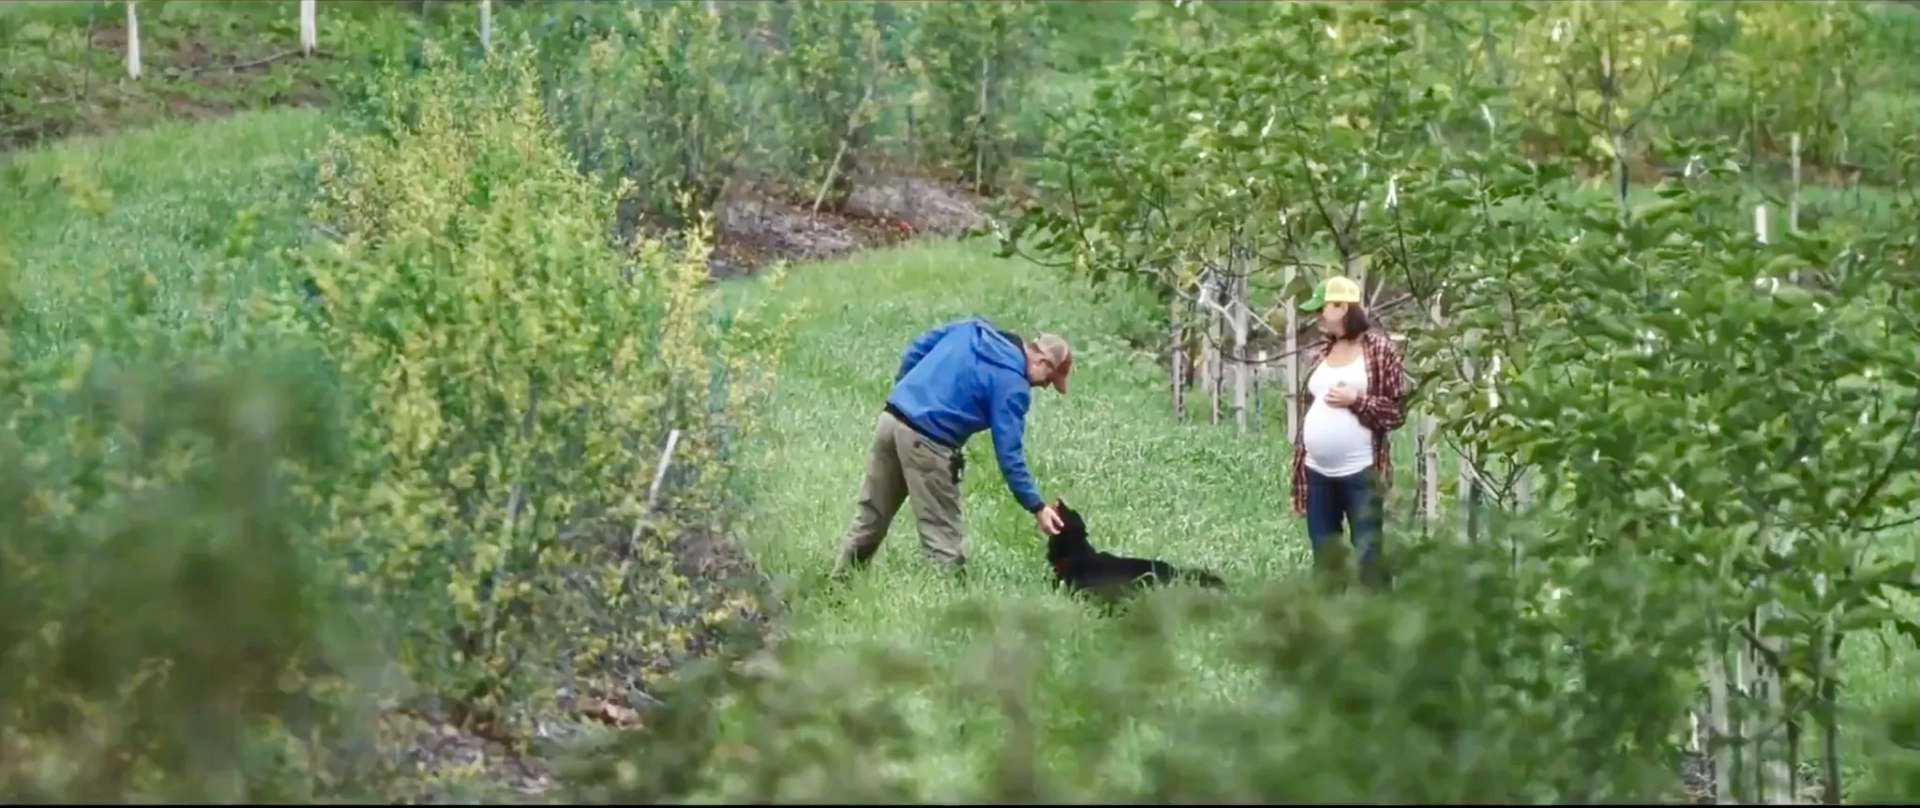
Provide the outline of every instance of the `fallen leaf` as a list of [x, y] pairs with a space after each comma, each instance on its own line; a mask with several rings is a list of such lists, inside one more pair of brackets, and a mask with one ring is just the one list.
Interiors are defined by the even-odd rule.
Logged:
[[639, 715], [635, 710], [608, 700], [601, 700], [596, 702], [583, 711], [586, 717], [614, 726], [630, 726], [638, 723]]

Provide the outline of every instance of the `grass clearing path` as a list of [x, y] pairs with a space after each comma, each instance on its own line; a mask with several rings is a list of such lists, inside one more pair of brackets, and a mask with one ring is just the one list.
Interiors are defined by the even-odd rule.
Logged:
[[[1067, 336], [1077, 351], [1071, 395], [1037, 391], [1028, 426], [1027, 456], [1045, 497], [1063, 496], [1087, 514], [1095, 542], [1105, 549], [1212, 568], [1241, 590], [1306, 569], [1307, 551], [1301, 529], [1286, 507], [1288, 447], [1276, 430], [1242, 438], [1231, 428], [1171, 422], [1157, 367], [1108, 335], [1120, 332], [1125, 319], [1150, 313], [1138, 298], [1095, 302], [1091, 293], [1031, 265], [993, 257], [984, 244], [953, 243], [882, 251], [796, 270], [781, 293], [803, 307], [750, 469], [754, 508], [747, 525], [748, 540], [765, 573], [801, 581], [785, 630], [789, 640], [825, 654], [883, 643], [953, 664], [954, 679], [985, 637], [946, 619], [972, 605], [1017, 603], [1058, 618], [1050, 647], [1041, 649], [1032, 702], [1040, 750], [1072, 755], [1085, 683], [1101, 678], [1121, 624], [1085, 614], [1049, 588], [1043, 538], [1007, 492], [984, 434], [969, 442], [963, 494], [971, 580], [962, 585], [943, 580], [922, 564], [912, 516], [903, 508], [872, 567], [843, 592], [830, 594], [819, 587], [851, 516], [868, 440], [904, 344], [923, 329], [951, 318], [978, 313], [1017, 333], [1047, 330]], [[992, 706], [963, 688], [935, 686], [914, 695], [923, 730], [952, 736], [940, 759], [924, 758], [914, 767], [927, 799], [961, 799], [998, 753], [1002, 733], [980, 725]], [[1178, 657], [1182, 687], [1166, 692], [1166, 707], [1229, 696], [1241, 678], [1209, 653], [1228, 624], [1183, 628]], [[746, 281], [728, 293], [755, 296], [759, 288]]]
[[[816, 658], [841, 658], [884, 647], [932, 663], [933, 679], [857, 696], [841, 696], [832, 682], [809, 686], [813, 699], [849, 698], [902, 709], [918, 736], [894, 766], [923, 802], [994, 799], [982, 790], [1005, 762], [1010, 727], [993, 691], [976, 682], [1031, 683], [1026, 700], [1040, 772], [1059, 774], [1048, 787], [1138, 793], [1144, 756], [1184, 743], [1162, 730], [1194, 723], [1166, 718], [1196, 710], [1258, 713], [1283, 721], [1289, 705], [1250, 697], [1260, 685], [1224, 647], [1253, 622], [1244, 609], [1223, 610], [1172, 628], [1164, 676], [1155, 683], [1122, 680], [1144, 669], [1116, 657], [1142, 653], [1127, 635], [1139, 625], [1099, 617], [1049, 589], [1042, 538], [1005, 489], [984, 434], [969, 443], [964, 499], [971, 581], [956, 585], [923, 565], [911, 513], [903, 508], [872, 567], [841, 592], [820, 586], [850, 520], [867, 442], [903, 345], [924, 328], [955, 317], [978, 313], [1015, 332], [1054, 331], [1073, 340], [1077, 361], [1071, 396], [1036, 393], [1027, 439], [1029, 461], [1045, 497], [1064, 496], [1089, 515], [1095, 542], [1106, 549], [1214, 568], [1240, 593], [1303, 573], [1309, 563], [1302, 525], [1286, 510], [1288, 446], [1268, 413], [1258, 434], [1240, 437], [1231, 427], [1171, 421], [1158, 365], [1111, 336], [1156, 313], [1147, 300], [1124, 296], [1096, 302], [1090, 291], [1029, 264], [992, 257], [983, 243], [898, 247], [799, 268], [779, 294], [802, 309], [766, 419], [750, 452], [747, 540], [764, 572], [793, 584], [783, 641]], [[1887, 646], [1862, 640], [1848, 647], [1844, 662], [1854, 684], [1842, 697], [1849, 714], [1873, 714], [1912, 683], [1913, 662], [1887, 660]], [[1026, 671], [1010, 666], [992, 626], [965, 617], [984, 608], [1037, 618], [1045, 645], [1025, 649]], [[1848, 723], [1843, 746], [1850, 781], [1872, 776], [1859, 765], [1867, 723]], [[758, 717], [737, 715], [728, 724], [736, 736], [769, 730]], [[764, 293], [756, 281], [730, 281], [726, 295], [748, 300]], [[1110, 735], [1114, 721], [1091, 712], [1117, 709], [1126, 715], [1119, 738]], [[1237, 754], [1280, 754], [1257, 747], [1284, 741], [1250, 739]], [[1193, 738], [1213, 749], [1235, 748], [1219, 738]], [[847, 776], [828, 768], [816, 777]]]

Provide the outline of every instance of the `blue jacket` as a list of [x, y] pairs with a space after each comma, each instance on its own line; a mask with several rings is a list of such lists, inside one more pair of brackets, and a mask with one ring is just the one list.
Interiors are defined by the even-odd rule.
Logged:
[[1032, 388], [1026, 373], [1025, 350], [1018, 340], [977, 317], [942, 324], [918, 336], [905, 348], [888, 402], [932, 438], [958, 448], [975, 433], [990, 429], [998, 465], [1014, 498], [1031, 513], [1045, 505], [1025, 462], [1022, 441]]

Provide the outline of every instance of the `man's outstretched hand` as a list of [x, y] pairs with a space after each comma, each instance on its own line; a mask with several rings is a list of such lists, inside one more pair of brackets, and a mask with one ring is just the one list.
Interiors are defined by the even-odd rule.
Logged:
[[1034, 513], [1036, 525], [1043, 534], [1050, 536], [1057, 534], [1063, 528], [1063, 522], [1056, 512], [1051, 504], [1047, 504]]

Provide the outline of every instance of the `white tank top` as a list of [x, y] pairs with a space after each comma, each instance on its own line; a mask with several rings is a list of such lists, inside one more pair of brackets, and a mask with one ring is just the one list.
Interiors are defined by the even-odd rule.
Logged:
[[1343, 384], [1355, 393], [1365, 395], [1368, 391], [1365, 356], [1362, 352], [1344, 366], [1335, 367], [1323, 361], [1311, 373], [1307, 385], [1313, 401], [1302, 423], [1302, 440], [1305, 450], [1305, 466], [1328, 478], [1349, 476], [1369, 468], [1373, 461], [1373, 433], [1362, 424], [1350, 409], [1332, 406], [1325, 401], [1327, 393], [1337, 384]]

